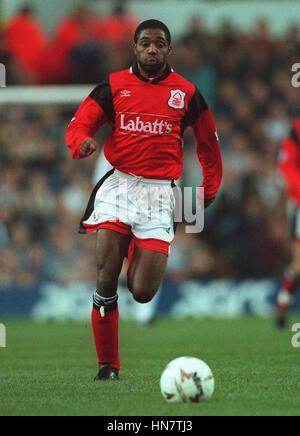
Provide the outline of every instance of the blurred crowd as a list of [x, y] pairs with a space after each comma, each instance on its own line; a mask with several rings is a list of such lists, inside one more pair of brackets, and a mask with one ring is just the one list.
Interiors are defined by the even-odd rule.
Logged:
[[121, 3], [117, 3], [112, 13], [104, 18], [100, 16], [83, 4], [78, 5], [70, 14], [61, 20], [53, 33], [49, 35], [35, 17], [31, 6], [25, 6], [11, 19], [3, 27], [0, 34], [0, 59], [7, 67], [8, 84], [43, 84], [54, 83], [58, 84], [81, 83], [93, 83], [101, 81], [110, 71], [122, 69], [130, 62], [131, 56], [130, 44], [132, 40], [132, 36], [139, 21], [136, 17], [129, 14]]
[[[175, 70], [197, 85], [211, 107], [218, 129], [224, 165], [224, 179], [217, 200], [205, 211], [205, 228], [201, 234], [186, 233], [184, 223], [178, 226], [166, 276], [175, 281], [219, 277], [241, 278], [280, 277], [289, 253], [289, 235], [284, 187], [277, 170], [278, 151], [283, 137], [289, 133], [291, 119], [300, 115], [300, 92], [291, 86], [291, 66], [300, 58], [300, 37], [298, 28], [292, 26], [282, 38], [272, 36], [266, 21], [260, 20], [252, 34], [241, 33], [225, 21], [218, 32], [208, 32], [201, 17], [192, 17], [185, 34], [173, 41], [173, 53], [169, 62]], [[92, 176], [97, 161], [95, 157], [76, 162], [71, 160], [64, 138], [67, 125], [76, 108], [56, 105], [0, 105], [0, 289], [6, 286], [17, 286], [26, 289], [50, 280], [65, 284], [75, 281], [95, 282], [94, 235], [83, 236], [77, 234], [78, 225], [93, 186]], [[129, 67], [132, 60], [131, 38], [139, 20], [119, 6], [112, 14], [104, 19], [81, 6], [63, 20], [50, 38], [29, 9], [25, 8], [3, 27], [0, 39], [0, 61], [6, 65], [8, 84], [45, 84], [98, 83], [107, 73]], [[201, 182], [201, 171], [196, 156], [193, 132], [189, 129], [184, 136], [184, 171], [180, 183], [184, 186], [198, 186]], [[107, 131], [104, 127], [96, 136], [102, 145]]]

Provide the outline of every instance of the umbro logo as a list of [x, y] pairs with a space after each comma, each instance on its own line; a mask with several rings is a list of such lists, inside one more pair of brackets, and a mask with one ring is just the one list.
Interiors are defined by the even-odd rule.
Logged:
[[120, 92], [120, 96], [123, 97], [130, 97], [131, 95], [131, 91], [129, 90], [123, 90]]

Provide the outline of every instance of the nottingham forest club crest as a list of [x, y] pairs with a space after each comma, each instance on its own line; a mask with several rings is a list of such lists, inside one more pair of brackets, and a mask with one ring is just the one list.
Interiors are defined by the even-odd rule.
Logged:
[[170, 90], [170, 93], [171, 95], [168, 101], [168, 105], [173, 108], [176, 109], [183, 109], [185, 105], [185, 99], [186, 93], [178, 89], [174, 90]]

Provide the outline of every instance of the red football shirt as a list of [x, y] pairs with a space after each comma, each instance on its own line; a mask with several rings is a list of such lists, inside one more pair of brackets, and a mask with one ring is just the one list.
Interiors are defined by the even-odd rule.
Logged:
[[132, 68], [112, 74], [98, 86], [91, 93], [78, 109], [67, 130], [66, 141], [71, 151], [72, 157], [78, 159], [84, 157], [80, 153], [80, 146], [83, 140], [88, 137], [93, 137], [100, 126], [106, 123], [110, 123], [112, 127], [104, 147], [105, 156], [112, 166], [121, 171], [146, 178], [157, 179], [175, 180], [180, 178], [182, 170], [183, 142], [183, 134], [188, 125], [193, 128], [197, 143], [197, 154], [203, 169], [203, 185], [205, 189], [205, 198], [211, 198], [215, 196], [220, 185], [222, 176], [222, 166], [221, 155], [214, 121], [208, 106], [197, 88], [191, 83], [175, 72], [168, 66], [165, 73], [151, 80], [140, 74], [136, 63]]
[[289, 136], [283, 140], [280, 151], [279, 162], [279, 169], [285, 181], [287, 189], [287, 196], [295, 203], [300, 207], [300, 119], [296, 119], [293, 124], [292, 130]]

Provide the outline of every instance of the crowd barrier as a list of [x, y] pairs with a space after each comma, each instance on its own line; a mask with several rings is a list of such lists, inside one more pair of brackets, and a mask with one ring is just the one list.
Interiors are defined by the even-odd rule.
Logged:
[[[267, 316], [274, 312], [276, 296], [278, 292], [280, 284], [278, 280], [269, 279], [236, 281], [227, 280], [215, 280], [199, 281], [191, 280], [177, 283], [165, 280], [158, 294], [150, 304], [143, 305], [136, 303], [127, 288], [121, 286], [118, 291], [119, 297], [119, 310], [121, 320], [130, 320], [148, 318], [159, 316], [167, 316], [176, 318], [231, 317], [238, 317], [246, 315]], [[0, 288], [0, 319], [19, 317], [37, 320], [67, 320], [82, 321], [90, 319], [93, 289], [93, 283], [72, 283], [65, 286], [52, 282], [33, 288], [26, 289], [10, 288]], [[300, 311], [300, 293], [297, 294], [291, 310]]]

